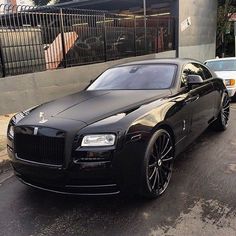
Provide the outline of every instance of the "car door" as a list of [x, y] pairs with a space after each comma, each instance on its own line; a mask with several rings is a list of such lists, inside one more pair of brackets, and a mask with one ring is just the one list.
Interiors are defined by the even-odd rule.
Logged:
[[200, 75], [204, 81], [201, 84], [195, 85], [188, 89], [188, 93], [185, 101], [186, 105], [190, 106], [191, 114], [191, 122], [189, 136], [189, 140], [190, 142], [203, 132], [208, 126], [210, 121], [214, 118], [214, 114], [215, 98], [214, 89], [211, 78], [209, 78], [209, 73], [208, 75], [204, 73], [204, 68], [201, 64], [195, 63], [188, 63], [184, 68], [182, 72], [182, 79], [187, 87], [187, 75]]

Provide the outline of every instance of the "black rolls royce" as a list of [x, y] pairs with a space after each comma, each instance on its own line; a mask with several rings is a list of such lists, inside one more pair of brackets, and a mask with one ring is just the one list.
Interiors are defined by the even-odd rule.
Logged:
[[8, 129], [8, 151], [15, 174], [23, 183], [36, 188], [59, 193], [83, 195], [97, 195], [125, 193], [133, 193], [150, 198], [156, 198], [166, 190], [171, 178], [174, 159], [209, 126], [217, 130], [222, 131], [226, 129], [229, 121], [230, 106], [228, 93], [222, 80], [217, 78], [215, 74], [199, 62], [187, 59], [156, 59], [130, 63], [112, 67], [104, 72], [83, 91], [43, 104], [17, 114], [11, 119]]

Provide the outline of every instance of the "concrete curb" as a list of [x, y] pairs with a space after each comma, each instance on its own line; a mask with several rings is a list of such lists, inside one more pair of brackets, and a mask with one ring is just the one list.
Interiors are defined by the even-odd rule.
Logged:
[[0, 174], [1, 174], [11, 169], [12, 169], [10, 162], [10, 159], [8, 157], [6, 149], [1, 152], [0, 153]]

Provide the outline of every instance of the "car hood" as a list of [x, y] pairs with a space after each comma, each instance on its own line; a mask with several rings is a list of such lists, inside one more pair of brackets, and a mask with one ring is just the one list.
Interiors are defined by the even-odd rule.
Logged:
[[236, 71], [215, 71], [216, 75], [220, 78], [225, 79], [236, 79]]
[[27, 121], [31, 123], [35, 122], [38, 124], [40, 120], [39, 115], [43, 111], [45, 119], [52, 120], [68, 120], [75, 121], [83, 123], [87, 125], [116, 114], [122, 112], [128, 111], [138, 107], [149, 102], [171, 95], [171, 90], [133, 90], [127, 91], [128, 90], [118, 91], [85, 91], [70, 95], [60, 99], [55, 100], [39, 106], [31, 111], [30, 115], [26, 116], [23, 123], [27, 124]]

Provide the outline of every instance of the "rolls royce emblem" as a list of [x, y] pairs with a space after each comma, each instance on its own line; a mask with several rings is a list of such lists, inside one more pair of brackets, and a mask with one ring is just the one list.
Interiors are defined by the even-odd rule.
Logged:
[[39, 123], [42, 124], [47, 122], [48, 120], [49, 119], [45, 119], [45, 113], [44, 112], [40, 112], [39, 115], [40, 120]]

